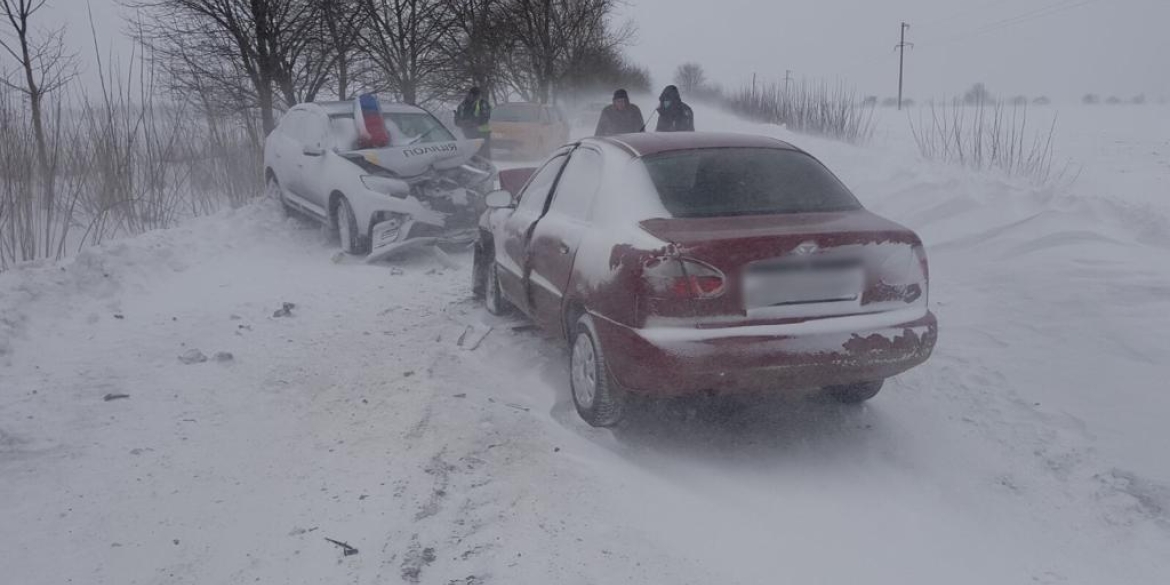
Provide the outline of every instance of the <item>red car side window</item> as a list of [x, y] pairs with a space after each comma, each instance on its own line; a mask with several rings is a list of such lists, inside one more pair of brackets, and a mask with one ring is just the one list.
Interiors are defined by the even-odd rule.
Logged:
[[550, 160], [539, 170], [532, 177], [522, 193], [518, 209], [525, 210], [538, 214], [542, 213], [550, 192], [567, 158], [565, 155], [559, 155]]

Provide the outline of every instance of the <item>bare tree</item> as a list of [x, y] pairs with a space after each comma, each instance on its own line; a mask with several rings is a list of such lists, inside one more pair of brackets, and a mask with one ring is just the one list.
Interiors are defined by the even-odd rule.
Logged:
[[[364, 65], [365, 57], [360, 51], [363, 19], [361, 4], [362, 0], [316, 0], [319, 4], [319, 20], [322, 31], [321, 39], [326, 45], [317, 51], [323, 56], [331, 51], [334, 53], [332, 78], [335, 83], [336, 97], [342, 101], [348, 98], [351, 85], [359, 83], [366, 69]], [[320, 61], [327, 62], [327, 58]]]
[[450, 15], [451, 21], [440, 49], [444, 66], [437, 90], [446, 95], [459, 95], [470, 85], [478, 86], [488, 95], [495, 95], [500, 92], [502, 83], [501, 65], [508, 42], [506, 37], [508, 26], [505, 17], [505, 0], [445, 0], [444, 8]]
[[433, 89], [442, 70], [442, 42], [452, 24], [449, 12], [443, 9], [444, 0], [363, 0], [363, 10], [368, 19], [368, 27], [361, 39], [362, 48], [389, 83], [389, 88], [398, 93], [407, 104], [419, 104], [421, 94]]
[[707, 86], [707, 79], [703, 67], [697, 63], [689, 62], [681, 65], [677, 68], [673, 78], [674, 83], [684, 95], [699, 93]]
[[504, 69], [512, 86], [526, 99], [547, 103], [553, 98], [556, 86], [569, 71], [583, 52], [620, 47], [633, 36], [633, 28], [628, 25], [613, 30], [608, 26], [617, 0], [510, 0], [505, 9], [508, 45], [504, 61]]
[[317, 13], [322, 2], [306, 0], [124, 0], [127, 6], [141, 10], [147, 17], [134, 32], [139, 39], [159, 56], [177, 91], [206, 90], [228, 102], [235, 100], [238, 108], [256, 107], [259, 111], [263, 130], [267, 134], [275, 125], [275, 112], [278, 96], [290, 105], [315, 94], [323, 85], [330, 67], [329, 56], [322, 57], [310, 48], [320, 48]]
[[[44, 191], [43, 209], [49, 226], [55, 221], [54, 162], [47, 144], [43, 110], [45, 97], [67, 85], [77, 74], [76, 55], [65, 50], [64, 27], [37, 34], [32, 29], [32, 18], [46, 4], [46, 0], [0, 0], [0, 13], [6, 19], [7, 29], [0, 37], [0, 47], [17, 62], [17, 71], [13, 73], [6, 71], [0, 83], [24, 95], [29, 103], [38, 163], [42, 175]], [[45, 229], [45, 249], [51, 246], [53, 229]]]
[[632, 92], [647, 93], [651, 91], [651, 79], [648, 71], [631, 63], [615, 48], [603, 49], [582, 50], [576, 57], [561, 82], [561, 90], [578, 93], [607, 92], [617, 88], [623, 88]]

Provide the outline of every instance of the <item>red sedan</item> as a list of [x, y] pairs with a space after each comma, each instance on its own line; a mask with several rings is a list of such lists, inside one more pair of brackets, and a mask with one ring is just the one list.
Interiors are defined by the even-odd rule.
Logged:
[[937, 338], [937, 321], [928, 308], [928, 269], [923, 245], [915, 232], [865, 210], [847, 188], [818, 160], [792, 145], [765, 137], [708, 133], [646, 134], [587, 139], [558, 149], [540, 168], [501, 171], [502, 190], [489, 194], [475, 253], [475, 290], [493, 314], [518, 309], [548, 333], [571, 346], [570, 379], [573, 399], [582, 418], [596, 427], [617, 424], [631, 394], [666, 396], [705, 392], [764, 391], [817, 388], [844, 402], [862, 402], [877, 394], [885, 379], [927, 361]]

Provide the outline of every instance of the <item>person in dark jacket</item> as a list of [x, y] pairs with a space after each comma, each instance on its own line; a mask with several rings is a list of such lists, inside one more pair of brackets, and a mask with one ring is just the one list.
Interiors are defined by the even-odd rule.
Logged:
[[463, 132], [465, 137], [469, 139], [484, 139], [480, 152], [481, 156], [490, 157], [490, 138], [491, 134], [490, 121], [492, 108], [489, 102], [481, 96], [481, 90], [477, 87], [471, 87], [466, 96], [455, 111], [455, 123]]
[[596, 136], [607, 136], [617, 134], [642, 132], [644, 128], [644, 120], [640, 109], [629, 101], [629, 97], [626, 89], [619, 89], [614, 92], [612, 104], [604, 108], [600, 116], [595, 133]]
[[656, 111], [658, 112], [657, 132], [694, 131], [693, 110], [682, 101], [678, 88], [673, 85], [668, 85], [663, 91], [659, 98], [660, 104]]

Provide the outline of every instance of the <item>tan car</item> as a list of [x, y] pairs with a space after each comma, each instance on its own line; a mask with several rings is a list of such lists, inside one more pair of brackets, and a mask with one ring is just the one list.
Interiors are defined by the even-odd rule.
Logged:
[[538, 158], [545, 156], [555, 148], [567, 142], [569, 138], [569, 125], [563, 113], [556, 106], [524, 102], [500, 104], [493, 109], [491, 121], [491, 145], [494, 153], [507, 153], [519, 156]]

